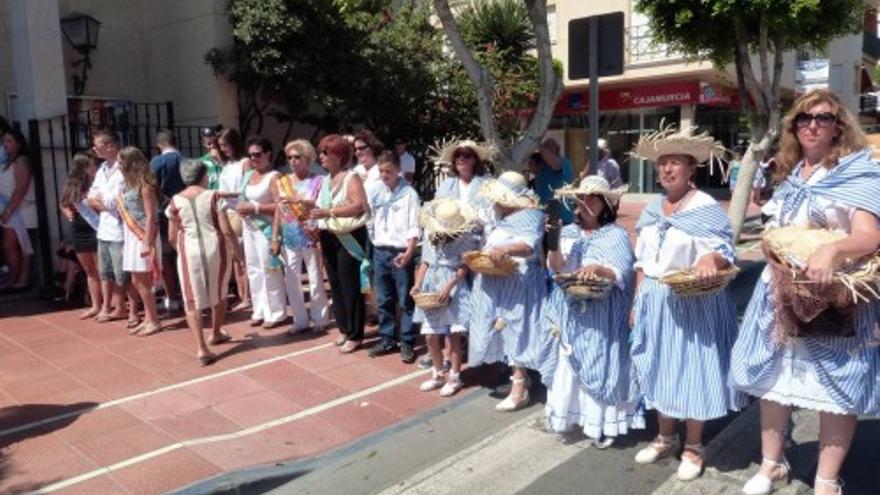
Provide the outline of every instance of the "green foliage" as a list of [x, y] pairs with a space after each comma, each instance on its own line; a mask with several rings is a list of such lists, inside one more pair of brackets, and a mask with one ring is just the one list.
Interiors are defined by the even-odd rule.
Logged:
[[535, 40], [531, 22], [524, 4], [519, 0], [477, 0], [459, 14], [458, 21], [463, 39], [473, 49], [486, 51], [493, 50], [499, 52], [505, 61], [513, 63], [525, 56], [528, 51], [535, 48]]
[[805, 48], [810, 49], [821, 49], [833, 38], [849, 33], [856, 33], [861, 30], [865, 4], [862, 0], [794, 0], [788, 1], [762, 0], [636, 0], [635, 9], [648, 16], [653, 35], [658, 42], [667, 44], [674, 50], [692, 57], [708, 57], [718, 64], [726, 64], [734, 59], [734, 19], [742, 19], [751, 41], [749, 47], [753, 52], [757, 49], [759, 21], [762, 17], [766, 21], [771, 38], [777, 39], [782, 50]]

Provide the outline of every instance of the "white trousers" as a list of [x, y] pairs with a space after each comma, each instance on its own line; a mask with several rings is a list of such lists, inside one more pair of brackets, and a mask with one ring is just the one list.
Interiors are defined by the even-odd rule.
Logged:
[[[285, 281], [288, 300], [294, 319], [293, 328], [305, 328], [309, 326], [309, 318], [315, 326], [322, 326], [328, 323], [328, 310], [327, 297], [323, 282], [323, 274], [320, 267], [319, 258], [314, 248], [304, 248], [292, 249], [285, 246], [283, 250], [286, 263], [285, 272]], [[307, 313], [304, 301], [301, 274], [303, 262], [307, 268], [310, 296], [310, 307]]]
[[280, 271], [272, 271], [268, 270], [270, 255], [270, 245], [268, 240], [261, 231], [250, 227], [247, 222], [244, 222], [242, 235], [243, 239], [248, 281], [250, 286], [253, 312], [251, 319], [272, 323], [282, 320], [286, 317], [286, 297], [284, 285], [284, 274]]

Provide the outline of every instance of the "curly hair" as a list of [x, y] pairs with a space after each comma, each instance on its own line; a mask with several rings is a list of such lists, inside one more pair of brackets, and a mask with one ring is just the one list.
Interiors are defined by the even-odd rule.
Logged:
[[865, 148], [867, 144], [867, 140], [856, 119], [834, 92], [823, 89], [817, 89], [799, 97], [783, 120], [783, 131], [780, 138], [779, 151], [776, 157], [776, 166], [773, 177], [774, 182], [781, 182], [787, 177], [804, 156], [797, 135], [797, 128], [794, 120], [799, 113], [806, 112], [811, 108], [822, 103], [827, 103], [831, 108], [831, 112], [837, 116], [836, 126], [838, 131], [832, 142], [831, 150], [825, 158], [824, 166], [836, 166], [838, 158]]

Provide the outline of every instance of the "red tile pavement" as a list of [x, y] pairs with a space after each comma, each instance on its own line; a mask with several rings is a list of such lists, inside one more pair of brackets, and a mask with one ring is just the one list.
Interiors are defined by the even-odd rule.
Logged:
[[[401, 363], [397, 354], [370, 359], [364, 350], [342, 356], [331, 343], [338, 333], [287, 335], [283, 328], [268, 331], [248, 326], [246, 314], [231, 314], [227, 328], [234, 341], [216, 347], [220, 360], [213, 366], [201, 368], [195, 357], [194, 340], [179, 317], [166, 322], [170, 330], [144, 339], [128, 335], [123, 322], [100, 323], [76, 319], [80, 309], [61, 311], [38, 302], [0, 305], [0, 493], [50, 487], [61, 493], [111, 493], [158, 494], [225, 471], [273, 461], [309, 457], [347, 443], [429, 409], [450, 403], [436, 394], [417, 391], [424, 373], [395, 384], [391, 382], [416, 371], [414, 366]], [[644, 203], [625, 201], [620, 209], [620, 224], [631, 230]], [[8, 430], [67, 413], [64, 419], [16, 432]], [[347, 401], [338, 400], [352, 394], [363, 395]], [[381, 388], [365, 395], [362, 391], [375, 386]], [[480, 380], [486, 373], [469, 373]]]

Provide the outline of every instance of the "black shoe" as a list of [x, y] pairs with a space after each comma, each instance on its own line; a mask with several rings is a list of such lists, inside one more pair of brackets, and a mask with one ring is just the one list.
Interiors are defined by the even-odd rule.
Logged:
[[373, 345], [368, 351], [368, 357], [376, 357], [396, 351], [397, 345], [391, 341], [381, 340], [377, 344]]
[[414, 350], [412, 344], [404, 343], [400, 343], [400, 355], [401, 361], [408, 364], [414, 362], [416, 358], [416, 355]]

